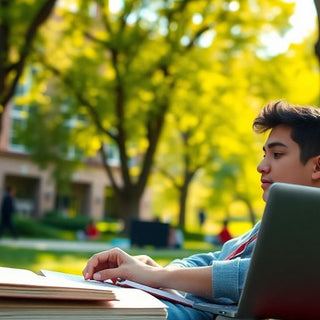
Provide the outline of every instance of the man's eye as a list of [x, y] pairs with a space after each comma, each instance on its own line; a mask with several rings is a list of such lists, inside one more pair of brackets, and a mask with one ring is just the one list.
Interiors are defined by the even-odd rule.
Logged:
[[282, 155], [282, 153], [278, 153], [277, 152], [273, 153], [274, 158], [277, 159], [281, 157]]

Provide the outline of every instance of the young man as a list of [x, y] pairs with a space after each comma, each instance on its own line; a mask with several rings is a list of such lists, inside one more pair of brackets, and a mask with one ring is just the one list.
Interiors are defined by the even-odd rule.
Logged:
[[[226, 242], [219, 252], [198, 254], [181, 260], [175, 260], [165, 267], [160, 266], [153, 260], [146, 256], [133, 257], [117, 248], [99, 253], [91, 257], [83, 271], [84, 278], [100, 280], [121, 278], [131, 280], [155, 287], [170, 288], [188, 293], [188, 298], [196, 300], [207, 299], [227, 303], [237, 303], [239, 299], [245, 277], [249, 264], [260, 222], [258, 222], [253, 229], [242, 236]], [[309, 107], [294, 106], [282, 101], [278, 101], [267, 104], [254, 121], [253, 126], [254, 130], [259, 133], [271, 130], [268, 138], [263, 148], [264, 152], [264, 158], [258, 166], [257, 170], [261, 175], [261, 186], [263, 190], [263, 200], [267, 201], [269, 189], [273, 182], [282, 182], [320, 187], [320, 109]], [[168, 319], [212, 319], [212, 314], [164, 301], [168, 306]]]

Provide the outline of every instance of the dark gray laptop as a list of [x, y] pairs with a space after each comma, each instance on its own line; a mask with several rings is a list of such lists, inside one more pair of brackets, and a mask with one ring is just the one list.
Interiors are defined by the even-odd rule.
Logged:
[[243, 290], [238, 305], [228, 306], [208, 303], [197, 303], [195, 307], [224, 316], [243, 319], [273, 318], [278, 319], [320, 319], [320, 188], [316, 188], [282, 183], [275, 183], [270, 187], [269, 195], [262, 220], [260, 229]]

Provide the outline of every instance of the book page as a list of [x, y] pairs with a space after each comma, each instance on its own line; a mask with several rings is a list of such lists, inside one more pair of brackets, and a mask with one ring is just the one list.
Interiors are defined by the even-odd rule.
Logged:
[[44, 285], [44, 277], [40, 276], [33, 272], [29, 270], [23, 269], [0, 267], [0, 283], [3, 284], [10, 284], [31, 285]]
[[44, 270], [40, 270], [40, 274], [44, 276], [44, 277], [48, 279], [53, 280], [57, 283], [65, 284], [66, 283], [72, 286], [76, 286], [76, 287], [96, 289], [98, 288], [102, 290], [112, 290], [116, 287], [111, 284], [92, 280], [88, 281], [83, 278], [83, 276], [72, 274], [54, 271]]

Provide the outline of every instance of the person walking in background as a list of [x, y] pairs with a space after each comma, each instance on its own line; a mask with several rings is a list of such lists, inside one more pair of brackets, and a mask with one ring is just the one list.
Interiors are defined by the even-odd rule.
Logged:
[[198, 213], [198, 220], [201, 231], [206, 220], [206, 214], [204, 208], [201, 208]]
[[7, 187], [1, 204], [1, 215], [0, 234], [0, 238], [1, 238], [5, 229], [7, 229], [11, 232], [12, 236], [16, 239], [18, 238], [18, 234], [14, 226], [12, 221], [12, 217], [15, 211], [15, 190], [11, 187]]

